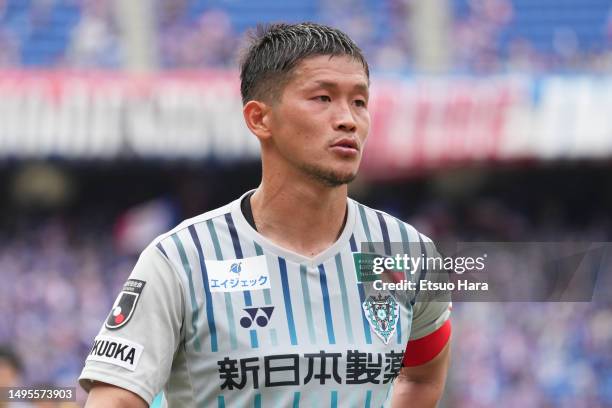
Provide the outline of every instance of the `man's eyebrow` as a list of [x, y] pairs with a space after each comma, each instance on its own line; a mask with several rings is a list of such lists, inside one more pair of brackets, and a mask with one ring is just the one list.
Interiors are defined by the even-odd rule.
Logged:
[[[330, 89], [334, 89], [338, 88], [338, 84], [335, 82], [326, 81], [322, 80], [317, 80], [319, 81], [314, 81], [313, 86], [310, 87], [318, 86], [324, 88]], [[369, 93], [369, 88], [367, 84], [363, 82], [359, 82], [352, 87], [359, 92], [361, 92], [367, 94]]]

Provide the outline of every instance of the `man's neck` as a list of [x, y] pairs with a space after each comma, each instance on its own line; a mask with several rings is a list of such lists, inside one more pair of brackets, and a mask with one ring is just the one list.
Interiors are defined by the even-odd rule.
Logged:
[[347, 186], [327, 187], [314, 182], [306, 184], [297, 183], [280, 186], [263, 181], [251, 198], [251, 205], [254, 219], [258, 232], [279, 246], [308, 257], [312, 257], [328, 248], [336, 241], [343, 228], [347, 210]]

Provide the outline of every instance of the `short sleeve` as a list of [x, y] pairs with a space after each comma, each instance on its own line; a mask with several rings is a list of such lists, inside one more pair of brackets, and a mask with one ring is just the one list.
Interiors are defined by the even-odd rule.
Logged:
[[[450, 317], [452, 304], [449, 291], [444, 290], [419, 290], [416, 294], [413, 303], [413, 314], [410, 341], [422, 338], [438, 330]], [[449, 277], [448, 272], [444, 270], [429, 266], [423, 269], [419, 275], [418, 279], [428, 281], [436, 284], [445, 285]], [[430, 258], [441, 257], [432, 241], [428, 238], [420, 234], [423, 253]], [[419, 281], [416, 286], [419, 287]]]
[[415, 340], [426, 336], [434, 332], [444, 325], [445, 322], [450, 318], [451, 310], [451, 302], [429, 302], [427, 303], [416, 303], [414, 309], [412, 328], [409, 340]]
[[150, 245], [142, 253], [95, 339], [79, 379], [80, 384], [88, 393], [94, 380], [114, 385], [134, 392], [150, 404], [156, 395], [163, 387], [169, 377], [174, 356], [180, 343], [184, 310], [181, 284], [172, 266], [165, 256], [154, 245]]

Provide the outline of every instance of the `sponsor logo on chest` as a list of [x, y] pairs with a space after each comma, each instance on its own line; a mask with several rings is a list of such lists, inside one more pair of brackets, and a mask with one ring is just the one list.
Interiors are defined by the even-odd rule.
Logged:
[[220, 260], [205, 260], [208, 278], [208, 284], [211, 292], [229, 292], [265, 289], [270, 288], [270, 280], [267, 263], [265, 255], [240, 259]]

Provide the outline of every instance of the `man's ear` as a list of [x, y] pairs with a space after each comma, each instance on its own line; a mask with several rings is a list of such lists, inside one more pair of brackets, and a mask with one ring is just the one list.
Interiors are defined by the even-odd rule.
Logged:
[[271, 131], [270, 126], [272, 110], [270, 106], [263, 102], [259, 101], [251, 100], [244, 105], [243, 110], [243, 115], [246, 123], [251, 132], [256, 135], [257, 138], [263, 141], [271, 137]]

